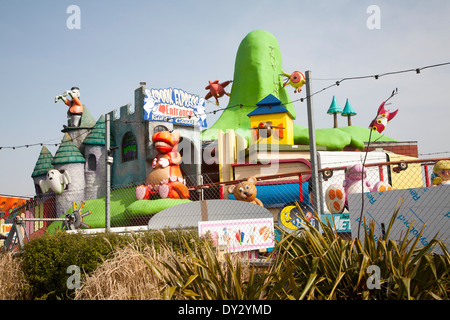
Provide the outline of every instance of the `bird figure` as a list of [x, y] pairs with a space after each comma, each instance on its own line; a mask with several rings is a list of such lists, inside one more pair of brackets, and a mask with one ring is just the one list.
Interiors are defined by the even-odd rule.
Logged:
[[209, 81], [209, 85], [204, 88], [210, 92], [206, 94], [205, 99], [207, 100], [211, 98], [212, 97], [214, 97], [216, 101], [216, 105], [220, 105], [219, 104], [218, 98], [222, 97], [224, 95], [230, 96], [231, 95], [226, 92], [225, 92], [224, 88], [229, 85], [232, 81], [227, 81], [220, 83], [219, 84], [219, 80], [214, 80], [216, 81]]
[[284, 82], [283, 87], [287, 86], [288, 84], [295, 88], [294, 93], [300, 93], [301, 89], [301, 87], [307, 82], [303, 73], [299, 71], [295, 71], [291, 74], [290, 74], [283, 72], [282, 73], [287, 79], [285, 83]]
[[260, 122], [257, 127], [250, 128], [253, 130], [256, 130], [256, 139], [257, 141], [260, 137], [263, 138], [270, 138], [273, 132], [275, 128], [276, 129], [279, 137], [282, 137], [282, 129], [284, 129], [284, 127], [278, 126], [274, 126], [272, 125], [272, 121], [269, 121], [265, 122]]
[[370, 123], [369, 127], [371, 127], [373, 131], [377, 131], [380, 133], [384, 130], [388, 122], [392, 120], [397, 114], [398, 112], [398, 108], [396, 111], [392, 112], [389, 110], [387, 110], [384, 108], [386, 100], [380, 106], [378, 110], [376, 118]]

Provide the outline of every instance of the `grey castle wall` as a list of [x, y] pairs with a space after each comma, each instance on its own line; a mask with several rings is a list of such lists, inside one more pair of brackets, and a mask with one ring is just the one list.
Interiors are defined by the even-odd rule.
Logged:
[[[84, 154], [86, 161], [84, 171], [85, 169], [85, 179], [86, 185], [85, 196], [85, 200], [97, 199], [101, 197], [105, 196], [106, 192], [106, 163], [105, 165], [106, 155], [105, 146], [91, 145], [85, 145], [85, 150]], [[89, 160], [88, 160], [91, 155], [95, 156], [96, 162], [96, 166], [95, 171], [90, 170], [89, 165]]]

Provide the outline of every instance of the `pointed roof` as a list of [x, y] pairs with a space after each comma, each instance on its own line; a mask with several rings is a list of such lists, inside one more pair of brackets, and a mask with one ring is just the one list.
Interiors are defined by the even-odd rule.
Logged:
[[291, 118], [294, 119], [293, 115], [283, 106], [282, 107], [282, 102], [277, 98], [271, 94], [270, 94], [256, 104], [257, 106], [258, 107], [251, 112], [246, 116], [262, 115], [265, 114], [284, 113], [288, 113]]
[[282, 102], [277, 98], [274, 95], [270, 94], [268, 95], [256, 104], [258, 106], [274, 106], [281, 105]]
[[105, 145], [105, 118], [103, 114], [98, 120], [94, 126], [89, 134], [83, 142], [84, 144], [93, 145]]
[[327, 114], [331, 114], [342, 113], [342, 109], [340, 107], [337, 103], [334, 95], [333, 98], [333, 99], [331, 104], [327, 112]]
[[92, 128], [95, 124], [96, 123], [95, 119], [91, 114], [87, 107], [84, 104], [83, 107], [83, 113], [81, 119], [79, 128]]
[[32, 174], [31, 177], [35, 177], [47, 174], [49, 170], [54, 168], [52, 164], [53, 158], [52, 154], [50, 152], [47, 148], [46, 146], [43, 146], [41, 150], [40, 154], [35, 166]]
[[57, 164], [78, 163], [84, 163], [85, 159], [75, 144], [72, 140], [68, 133], [65, 133], [64, 137], [56, 153], [52, 162], [53, 165]]
[[81, 129], [91, 129], [96, 123], [95, 119], [91, 114], [87, 107], [83, 104], [83, 113], [81, 117], [80, 124], [78, 127], [66, 127], [65, 126], [63, 130], [61, 130], [63, 133]]
[[352, 116], [357, 115], [356, 111], [353, 108], [349, 102], [348, 97], [346, 103], [346, 104], [343, 111], [341, 115], [344, 116]]

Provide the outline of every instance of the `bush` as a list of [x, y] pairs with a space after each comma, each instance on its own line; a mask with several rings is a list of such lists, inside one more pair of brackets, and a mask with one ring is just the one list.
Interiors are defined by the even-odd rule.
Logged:
[[[340, 238], [331, 225], [320, 222], [323, 232], [318, 231], [305, 219], [304, 229], [296, 234], [286, 234], [273, 250], [272, 264], [267, 271], [257, 272], [254, 267], [246, 265], [238, 257], [228, 254], [224, 255], [224, 259], [218, 258], [218, 254], [209, 243], [196, 243], [193, 250], [186, 247], [183, 253], [166, 250], [166, 256], [151, 260], [142, 258], [160, 281], [160, 295], [167, 299], [189, 299], [212, 300], [231, 299], [235, 300], [248, 299], [264, 299], [273, 300], [280, 299], [341, 300], [432, 299], [447, 299], [450, 286], [450, 256], [445, 246], [441, 241], [434, 239], [426, 246], [421, 248], [417, 247], [420, 234], [415, 238], [408, 240], [409, 230], [399, 242], [389, 238], [390, 231], [399, 211], [396, 209], [384, 238], [375, 240], [373, 222], [365, 230], [364, 245], [358, 239], [346, 240]], [[444, 254], [436, 255], [431, 253], [434, 246], [440, 246]], [[379, 278], [372, 278], [374, 267], [379, 269]]]
[[[159, 232], [148, 232], [122, 235], [114, 233], [105, 233], [94, 235], [83, 235], [79, 233], [70, 234], [63, 231], [59, 231], [52, 235], [46, 235], [31, 241], [25, 245], [22, 268], [25, 275], [25, 279], [30, 286], [32, 298], [37, 299], [41, 298], [46, 299], [69, 299], [73, 297], [73, 290], [67, 290], [67, 279], [71, 276], [71, 272], [67, 273], [67, 268], [72, 265], [78, 266], [81, 270], [82, 278], [91, 273], [107, 259], [112, 257], [116, 250], [125, 246], [131, 242], [141, 244], [141, 248], [145, 248], [147, 245], [151, 246], [157, 251], [161, 250], [162, 243], [177, 250], [182, 249], [181, 238], [190, 238], [189, 244], [193, 245], [199, 238], [196, 231], [187, 231], [179, 230], [175, 231], [163, 230]], [[136, 242], [136, 237], [141, 240]]]
[[[396, 241], [389, 238], [390, 232], [400, 208], [399, 206], [394, 213], [387, 231], [383, 239], [374, 240], [374, 222], [370, 223], [365, 232], [363, 245], [357, 238], [350, 241], [341, 239], [329, 224], [321, 224], [323, 232], [319, 232], [307, 222], [304, 231], [298, 236], [288, 236], [279, 244], [276, 264], [280, 273], [274, 273], [275, 284], [271, 292], [275, 295], [271, 298], [306, 299], [352, 299], [377, 300], [396, 299], [401, 300], [424, 299], [449, 299], [448, 293], [450, 289], [450, 255], [444, 244], [434, 237], [427, 246], [421, 247], [417, 246], [421, 233], [415, 238], [409, 239], [411, 225], [402, 239]], [[379, 281], [375, 287], [372, 276], [374, 265], [379, 271]], [[441, 256], [432, 253], [433, 246], [440, 246], [443, 252]]]

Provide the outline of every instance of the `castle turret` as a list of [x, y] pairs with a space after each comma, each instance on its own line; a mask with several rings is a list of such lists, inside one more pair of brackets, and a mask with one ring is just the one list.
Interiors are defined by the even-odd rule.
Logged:
[[40, 187], [40, 181], [44, 180], [46, 179], [46, 175], [48, 171], [54, 168], [52, 164], [53, 159], [53, 155], [50, 152], [47, 147], [43, 146], [40, 153], [39, 157], [34, 168], [33, 172], [31, 176], [33, 179], [35, 187], [36, 195], [40, 196], [42, 193], [42, 191]]
[[92, 129], [90, 133], [86, 138], [83, 143], [85, 145], [84, 149], [84, 153], [86, 161], [85, 166], [86, 191], [85, 193], [86, 197], [85, 200], [98, 199], [106, 194], [106, 165], [105, 128], [105, 119], [103, 114]]
[[83, 113], [81, 117], [80, 123], [78, 127], [67, 127], [66, 125], [62, 131], [64, 133], [68, 133], [71, 139], [75, 145], [79, 150], [82, 154], [84, 151], [84, 147], [83, 142], [96, 122], [86, 106], [83, 104], [84, 109]]
[[84, 169], [86, 160], [85, 159], [71, 138], [68, 133], [66, 133], [56, 153], [52, 162], [54, 168], [61, 171], [64, 170], [69, 174], [70, 182], [62, 193], [56, 195], [56, 205], [57, 215], [59, 216], [65, 213], [71, 207], [73, 202], [78, 203], [85, 200], [85, 180]]

